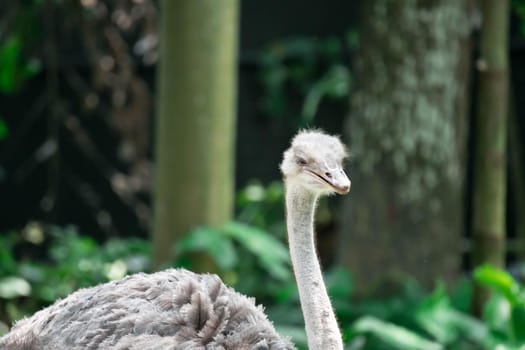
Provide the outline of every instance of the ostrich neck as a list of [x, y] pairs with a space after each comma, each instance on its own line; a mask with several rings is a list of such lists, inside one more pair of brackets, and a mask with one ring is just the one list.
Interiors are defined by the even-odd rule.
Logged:
[[309, 348], [311, 350], [338, 350], [343, 349], [341, 334], [325, 287], [319, 262], [316, 252], [314, 233], [314, 218], [317, 199], [316, 195], [296, 185], [288, 184], [286, 190], [287, 226], [291, 258], [300, 298], [305, 324]]

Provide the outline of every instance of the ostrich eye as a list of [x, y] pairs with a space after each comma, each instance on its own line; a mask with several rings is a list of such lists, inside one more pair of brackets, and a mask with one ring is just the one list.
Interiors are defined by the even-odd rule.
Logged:
[[308, 161], [307, 163], [306, 159], [299, 157], [296, 158], [296, 163], [299, 165], [307, 165]]

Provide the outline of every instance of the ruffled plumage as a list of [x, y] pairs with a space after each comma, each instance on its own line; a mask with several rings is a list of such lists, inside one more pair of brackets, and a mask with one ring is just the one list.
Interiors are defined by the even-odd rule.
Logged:
[[9, 333], [0, 339], [0, 348], [14, 350], [47, 349], [120, 349], [124, 350], [173, 349], [247, 349], [290, 350], [294, 348], [289, 340], [278, 335], [260, 306], [256, 306], [253, 298], [246, 297], [225, 286], [216, 275], [200, 275], [181, 269], [170, 269], [152, 274], [135, 274], [120, 280], [80, 290], [27, 318], [17, 322]]

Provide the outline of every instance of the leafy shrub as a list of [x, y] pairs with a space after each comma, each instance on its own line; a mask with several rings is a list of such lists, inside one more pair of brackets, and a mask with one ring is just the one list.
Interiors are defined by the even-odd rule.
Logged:
[[[42, 239], [34, 241], [35, 235], [43, 234], [43, 230], [33, 223], [30, 229], [34, 232], [30, 234], [18, 235], [11, 233], [0, 237], [0, 245], [5, 248], [0, 251], [0, 313], [0, 317], [9, 323], [35, 311], [59, 298], [63, 298], [75, 290], [122, 277], [129, 273], [149, 270], [150, 243], [140, 239], [113, 239], [102, 245], [97, 244], [92, 238], [85, 236], [80, 236], [73, 227], [53, 227], [49, 229], [49, 243]], [[36, 247], [41, 250], [47, 248], [46, 256], [48, 260], [44, 262], [26, 257], [22, 254], [14, 254], [18, 247], [23, 250]]]
[[[397, 308], [386, 300], [375, 302], [364, 302], [359, 308], [362, 315], [355, 320], [348, 323], [344, 329], [351, 349], [451, 349], [466, 350], [473, 349], [523, 350], [525, 342], [523, 335], [525, 331], [524, 304], [524, 290], [507, 272], [490, 267], [485, 266], [477, 269], [474, 274], [475, 281], [488, 287], [494, 292], [491, 301], [486, 305], [483, 319], [479, 320], [471, 316], [463, 309], [465, 304], [470, 304], [470, 300], [452, 300], [443, 287], [438, 287], [431, 295], [413, 299], [407, 295], [401, 298], [397, 297]], [[463, 299], [465, 294], [456, 292], [450, 295]]]
[[518, 284], [516, 280], [508, 273], [487, 265], [478, 268], [475, 272], [474, 277], [477, 282], [489, 288], [495, 292], [487, 304], [484, 311], [484, 320], [495, 331], [498, 336], [509, 340], [514, 344], [525, 344], [525, 287]]
[[[340, 323], [347, 349], [376, 350], [386, 349], [517, 350], [525, 350], [525, 288], [506, 272], [484, 265], [475, 271], [474, 280], [494, 291], [481, 320], [468, 315], [473, 281], [468, 280], [461, 282], [449, 293], [440, 285], [429, 295], [414, 282], [408, 281], [400, 294], [387, 298], [361, 300], [352, 304], [353, 283], [350, 273], [341, 267], [335, 267], [326, 272], [325, 281]], [[176, 247], [173, 265], [191, 267], [187, 254], [197, 251], [207, 252], [215, 261], [224, 280], [241, 292], [256, 297], [258, 303], [266, 305], [267, 313], [280, 332], [290, 336], [300, 349], [306, 349], [307, 342], [297, 288], [292, 273], [288, 251], [284, 243], [285, 233], [282, 185], [274, 183], [266, 187], [254, 182], [238, 194], [239, 207], [238, 220], [219, 227], [200, 227], [189, 233]], [[141, 271], [150, 272], [150, 243], [142, 239], [113, 239], [101, 244], [88, 237], [79, 235], [73, 227], [53, 227], [44, 231], [38, 224], [31, 224], [20, 234], [11, 233], [0, 236], [0, 318], [0, 334], [8, 330], [6, 325], [80, 288], [122, 277], [126, 274]], [[35, 259], [35, 248], [44, 259]]]
[[[151, 272], [150, 259], [151, 246], [149, 241], [137, 238], [125, 239], [112, 239], [101, 244], [89, 237], [78, 234], [74, 227], [53, 227], [45, 228], [36, 223], [29, 223], [23, 232], [0, 235], [0, 286], [0, 319], [8, 324], [45, 306], [77, 289], [113, 280], [138, 271]], [[261, 301], [268, 302], [292, 277], [288, 251], [284, 243], [284, 231], [282, 202], [283, 196], [282, 185], [272, 184], [266, 188], [256, 184], [239, 193], [239, 216], [245, 222], [235, 221], [221, 227], [200, 227], [190, 232], [176, 246], [173, 266], [192, 267], [187, 253], [198, 251], [207, 252], [216, 262], [225, 281], [243, 293], [256, 296]], [[263, 229], [247, 224], [251, 221], [279, 231], [280, 238], [275, 237]]]
[[355, 31], [348, 31], [345, 35], [321, 38], [299, 37], [279, 41], [271, 45], [258, 56], [259, 79], [262, 89], [262, 96], [260, 102], [260, 106], [264, 114], [274, 118], [290, 120], [296, 126], [304, 126], [312, 124], [318, 112], [322, 100], [327, 98], [340, 103], [348, 98], [351, 85], [351, 75], [348, 63], [348, 53], [354, 50], [357, 46], [358, 36]]

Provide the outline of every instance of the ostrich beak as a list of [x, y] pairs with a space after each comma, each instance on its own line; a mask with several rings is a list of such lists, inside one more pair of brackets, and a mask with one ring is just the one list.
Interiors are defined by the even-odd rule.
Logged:
[[323, 172], [321, 171], [315, 171], [311, 169], [307, 168], [303, 169], [307, 172], [322, 182], [330, 186], [333, 191], [341, 195], [347, 194], [350, 190], [351, 186], [351, 182], [347, 175], [341, 167], [336, 167]]
[[336, 193], [343, 195], [349, 193], [351, 186], [351, 182], [347, 175], [346, 174], [343, 169], [337, 169], [339, 170], [335, 171], [336, 175], [331, 175], [333, 176], [329, 179], [331, 180], [329, 183]]

